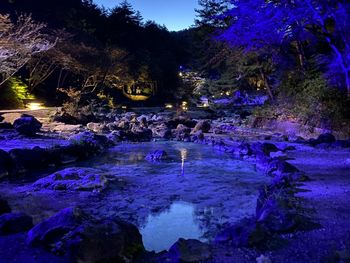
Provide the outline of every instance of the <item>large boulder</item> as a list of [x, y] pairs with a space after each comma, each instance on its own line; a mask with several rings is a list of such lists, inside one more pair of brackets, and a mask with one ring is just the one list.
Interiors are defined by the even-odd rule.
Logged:
[[280, 150], [273, 144], [271, 143], [264, 143], [256, 142], [258, 143], [253, 143], [251, 144], [251, 148], [254, 154], [256, 155], [260, 153], [262, 153], [266, 155], [266, 156], [270, 156], [271, 151], [272, 152], [276, 152]]
[[91, 122], [86, 125], [88, 129], [96, 133], [104, 133], [109, 131], [108, 127], [105, 124], [101, 123], [97, 123]]
[[48, 154], [46, 150], [37, 146], [32, 149], [12, 149], [9, 153], [11, 157], [14, 161], [16, 167], [16, 171], [20, 173], [28, 171], [28, 170], [37, 169], [43, 168], [47, 166], [49, 162], [49, 158]]
[[37, 119], [30, 115], [23, 114], [21, 117], [15, 120], [13, 125], [17, 132], [24, 135], [31, 136], [35, 135], [38, 131], [39, 132], [42, 126], [42, 125]]
[[14, 163], [10, 155], [5, 151], [0, 149], [0, 179], [1, 179], [10, 175], [13, 171], [14, 167]]
[[191, 263], [207, 261], [211, 258], [211, 251], [209, 245], [201, 242], [199, 240], [191, 239], [186, 240], [181, 237], [176, 243], [172, 245], [167, 254], [169, 260], [165, 261], [168, 262], [174, 263], [176, 262]]
[[300, 218], [296, 211], [295, 205], [292, 201], [294, 196], [286, 190], [272, 187], [274, 186], [269, 186], [269, 187], [261, 189], [257, 202], [256, 211], [256, 219], [257, 223], [262, 225], [272, 233], [283, 233], [288, 232], [294, 229], [298, 226], [300, 222]]
[[119, 220], [111, 219], [99, 219], [91, 217], [78, 208], [66, 208], [57, 214], [43, 221], [30, 230], [27, 235], [27, 244], [34, 246], [41, 246], [55, 253], [63, 255], [67, 255], [75, 262], [130, 262], [138, 254], [144, 252], [141, 235], [136, 227], [128, 223]]
[[177, 140], [184, 140], [185, 138], [189, 138], [190, 136], [191, 130], [192, 129], [182, 124], [178, 124], [178, 125], [174, 131], [174, 136], [175, 136]]
[[95, 191], [100, 191], [106, 188], [112, 179], [113, 178], [109, 177], [100, 170], [95, 169], [91, 168], [75, 167], [71, 167], [54, 173], [50, 175], [35, 182], [33, 186], [37, 189], [65, 190]]
[[131, 129], [131, 133], [128, 135], [130, 135], [129, 139], [132, 141], [138, 141], [136, 142], [145, 141], [150, 141], [152, 138], [152, 130], [147, 128], [142, 127], [138, 125], [134, 124]]
[[32, 228], [33, 224], [32, 217], [29, 216], [23, 213], [6, 213], [1, 215], [0, 216], [0, 235], [4, 235], [22, 232], [26, 231]]
[[107, 137], [103, 135], [98, 135], [94, 133], [89, 131], [85, 131], [77, 134], [70, 137], [69, 140], [72, 144], [83, 146], [86, 148], [90, 148], [96, 150], [101, 150], [108, 146], [109, 141]]
[[204, 133], [210, 132], [209, 131], [211, 127], [210, 123], [209, 122], [205, 120], [202, 120], [198, 122], [197, 123], [193, 129], [193, 131], [191, 132], [196, 133], [198, 131], [202, 131]]
[[171, 138], [172, 134], [171, 133], [171, 129], [169, 129], [165, 123], [163, 123], [161, 124], [151, 128], [152, 132], [152, 136], [156, 138], [168, 139]]

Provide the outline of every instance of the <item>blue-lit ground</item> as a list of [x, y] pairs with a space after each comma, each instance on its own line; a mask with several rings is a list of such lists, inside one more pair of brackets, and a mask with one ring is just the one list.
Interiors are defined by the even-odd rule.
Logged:
[[[5, 196], [14, 195], [10, 201], [17, 210], [25, 212], [33, 216], [36, 223], [66, 207], [77, 205], [100, 217], [117, 216], [138, 226], [143, 234], [146, 249], [159, 251], [168, 249], [180, 238], [193, 238], [203, 240], [213, 239], [223, 225], [233, 224], [244, 218], [253, 216], [255, 212], [256, 200], [259, 188], [268, 182], [269, 178], [256, 171], [253, 165], [241, 160], [235, 160], [227, 154], [216, 151], [211, 146], [174, 142], [160, 142], [134, 144], [124, 143], [109, 150], [107, 154], [73, 166], [86, 166], [95, 168], [116, 178], [117, 182], [102, 193], [68, 192], [62, 192], [55, 190], [36, 189], [31, 183], [25, 185], [14, 183], [9, 184], [5, 187], [0, 187], [0, 194]], [[158, 149], [166, 150], [170, 160], [154, 163], [145, 160], [146, 153]], [[173, 215], [157, 220], [158, 215], [163, 215], [170, 211]]]

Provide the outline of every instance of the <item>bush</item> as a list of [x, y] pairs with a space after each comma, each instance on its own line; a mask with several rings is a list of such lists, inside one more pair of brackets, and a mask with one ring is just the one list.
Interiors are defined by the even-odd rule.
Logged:
[[1, 92], [0, 101], [0, 106], [2, 109], [19, 108], [23, 108], [25, 105], [25, 101], [27, 100], [34, 99], [34, 96], [29, 93], [28, 91], [28, 87], [18, 78], [12, 77], [4, 84], [0, 87]]
[[254, 115], [269, 118], [276, 118], [284, 120], [295, 120], [314, 127], [323, 127], [328, 128], [337, 126], [348, 117], [347, 110], [349, 103], [345, 94], [338, 90], [329, 86], [329, 85], [320, 72], [310, 71], [304, 75], [299, 72], [291, 72], [285, 77], [280, 86], [278, 95], [275, 102], [270, 104], [266, 104], [261, 108], [254, 111]]

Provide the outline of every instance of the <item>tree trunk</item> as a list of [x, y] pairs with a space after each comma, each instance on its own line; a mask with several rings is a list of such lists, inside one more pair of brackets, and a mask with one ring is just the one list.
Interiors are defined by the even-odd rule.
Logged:
[[296, 45], [297, 49], [299, 62], [300, 65], [303, 70], [305, 69], [306, 65], [305, 60], [306, 62], [305, 56], [304, 49], [301, 42], [299, 41], [298, 40]]
[[274, 98], [271, 88], [269, 84], [266, 76], [263, 70], [261, 69], [260, 68], [260, 73], [261, 77], [264, 82], [264, 85], [267, 91], [267, 93], [270, 99], [273, 100], [274, 100]]

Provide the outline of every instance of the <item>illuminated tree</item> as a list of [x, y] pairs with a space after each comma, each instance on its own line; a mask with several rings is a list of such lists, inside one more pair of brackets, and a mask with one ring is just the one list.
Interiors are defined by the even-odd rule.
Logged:
[[33, 55], [47, 51], [55, 45], [55, 41], [50, 41], [48, 35], [41, 32], [45, 28], [45, 24], [34, 22], [31, 16], [23, 15], [19, 16], [15, 24], [11, 22], [9, 15], [0, 15], [0, 85], [4, 83], [20, 69], [25, 65], [26, 65]]
[[323, 0], [319, 1], [309, 0], [295, 0], [293, 1], [281, 0], [268, 1], [264, 0], [232, 0], [232, 7], [226, 15], [232, 18], [230, 27], [224, 31], [220, 38], [225, 40], [233, 46], [243, 47], [245, 50], [254, 51], [267, 47], [281, 48], [285, 44], [296, 48], [301, 67], [305, 67], [305, 57], [303, 45], [304, 42], [310, 42], [316, 38], [320, 42], [325, 41], [333, 52], [333, 59], [329, 62], [331, 71], [338, 71], [344, 76], [346, 88], [350, 97], [350, 50], [349, 46], [350, 36], [350, 5], [344, 1], [335, 1]]

